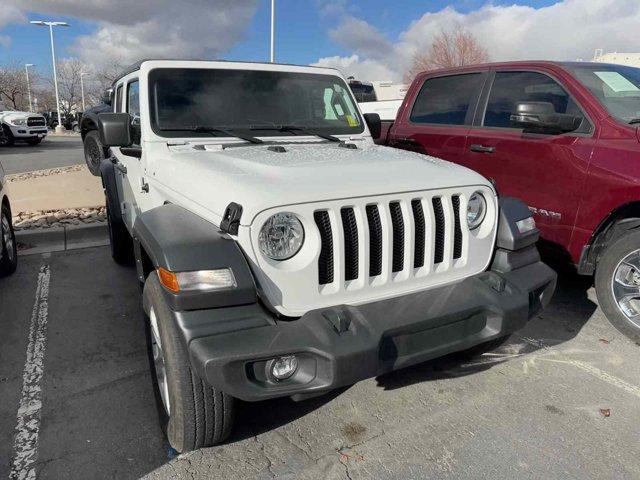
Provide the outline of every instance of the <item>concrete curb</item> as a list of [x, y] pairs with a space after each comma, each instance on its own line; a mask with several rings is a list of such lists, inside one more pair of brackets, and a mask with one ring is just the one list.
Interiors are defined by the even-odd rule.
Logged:
[[58, 228], [24, 230], [16, 232], [16, 240], [19, 245], [19, 255], [26, 255], [39, 254], [43, 253], [109, 245], [108, 227], [106, 223], [92, 223], [94, 224], [76, 225], [70, 225]]

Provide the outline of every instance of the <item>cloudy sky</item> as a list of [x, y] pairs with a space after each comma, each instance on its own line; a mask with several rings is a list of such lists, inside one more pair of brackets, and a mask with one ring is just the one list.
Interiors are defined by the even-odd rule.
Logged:
[[[434, 35], [454, 24], [460, 24], [476, 35], [494, 60], [522, 59], [527, 58], [570, 60], [591, 58], [596, 47], [611, 51], [640, 52], [640, 0], [461, 0], [451, 1], [431, 0], [277, 0], [277, 60], [285, 63], [316, 64], [340, 67], [345, 74], [368, 79], [400, 79], [416, 51], [427, 48]], [[96, 68], [115, 59], [121, 63], [130, 63], [143, 57], [206, 58], [264, 61], [268, 58], [270, 0], [3, 0], [0, 10], [0, 64], [13, 60], [37, 64], [44, 73], [49, 69], [50, 55], [47, 29], [27, 24], [29, 20], [48, 19], [68, 21], [72, 27], [56, 29], [56, 42], [59, 58], [76, 57]]]

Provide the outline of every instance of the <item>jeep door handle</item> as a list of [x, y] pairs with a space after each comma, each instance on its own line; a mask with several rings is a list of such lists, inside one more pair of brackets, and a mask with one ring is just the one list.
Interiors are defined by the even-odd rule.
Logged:
[[474, 152], [483, 153], [492, 153], [495, 151], [495, 147], [491, 146], [486, 146], [478, 144], [473, 144], [471, 145], [470, 146], [470, 150]]

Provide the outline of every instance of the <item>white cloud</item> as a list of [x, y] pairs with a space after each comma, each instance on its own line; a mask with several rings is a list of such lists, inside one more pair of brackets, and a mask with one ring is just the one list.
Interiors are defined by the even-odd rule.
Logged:
[[[361, 79], [379, 80], [378, 74], [386, 68], [391, 74], [391, 78], [399, 80], [410, 64], [415, 52], [428, 47], [436, 34], [456, 23], [461, 25], [474, 34], [483, 46], [487, 49], [492, 60], [499, 61], [524, 59], [573, 60], [578, 58], [591, 59], [596, 48], [602, 48], [606, 51], [640, 51], [640, 37], [637, 32], [640, 24], [640, 0], [563, 0], [551, 6], [540, 8], [519, 5], [499, 6], [489, 4], [477, 10], [464, 14], [450, 7], [433, 13], [427, 13], [409, 25], [396, 42], [391, 42], [372, 26], [365, 30], [361, 24], [361, 31], [374, 38], [384, 54], [363, 50], [362, 35], [338, 35], [331, 33], [332, 39], [359, 56], [355, 62], [352, 56], [322, 58], [323, 65], [343, 68], [346, 75], [357, 71]], [[334, 31], [342, 32], [345, 26], [353, 25], [353, 21], [349, 18]]]
[[364, 79], [387, 80], [394, 79], [395, 73], [394, 71], [382, 63], [374, 60], [362, 59], [356, 54], [347, 57], [335, 56], [322, 58], [312, 64], [316, 66], [336, 68], [342, 72], [346, 76], [353, 76], [359, 79]]
[[392, 52], [393, 47], [389, 40], [376, 29], [365, 21], [350, 16], [341, 22], [339, 26], [329, 32], [330, 38], [336, 42], [348, 46], [356, 53], [372, 59], [388, 57]]
[[[23, 21], [27, 21], [23, 14], [18, 8], [11, 5], [7, 5], [0, 7], [0, 30], [10, 23], [14, 23]], [[0, 35], [0, 47], [8, 48], [11, 43], [11, 38], [7, 35]]]
[[158, 57], [165, 58], [216, 58], [242, 39], [257, 9], [257, 0], [219, 0], [212, 2], [205, 0], [150, 0], [142, 1], [120, 0], [101, 0], [97, 1], [77, 0], [8, 0], [26, 11], [37, 12], [33, 17], [39, 15], [68, 16], [96, 22], [97, 28], [93, 34], [78, 36], [70, 49], [71, 53], [87, 64], [98, 67], [116, 60], [121, 63], [132, 63], [142, 58]]

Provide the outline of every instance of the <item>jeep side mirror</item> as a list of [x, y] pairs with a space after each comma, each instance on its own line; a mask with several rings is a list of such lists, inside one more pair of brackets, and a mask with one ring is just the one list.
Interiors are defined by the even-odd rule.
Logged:
[[100, 113], [98, 116], [98, 130], [101, 143], [105, 146], [112, 147], [128, 147], [132, 145], [131, 122], [131, 116], [127, 113]]
[[365, 113], [364, 118], [367, 124], [373, 139], [375, 140], [380, 138], [381, 134], [381, 120], [379, 114], [375, 113]]
[[518, 128], [523, 128], [525, 132], [542, 133], [564, 133], [574, 131], [579, 128], [582, 121], [581, 117], [573, 115], [557, 113], [552, 103], [548, 102], [520, 102], [516, 104], [516, 113], [510, 116], [510, 122], [513, 127]]
[[110, 106], [112, 105], [112, 101], [113, 89], [111, 88], [107, 88], [104, 92], [101, 99], [102, 103]]

